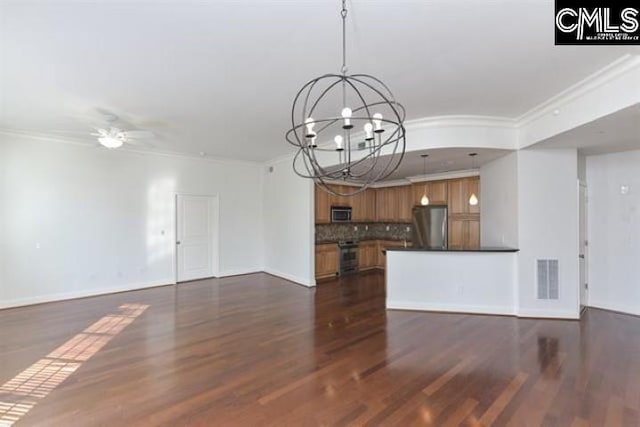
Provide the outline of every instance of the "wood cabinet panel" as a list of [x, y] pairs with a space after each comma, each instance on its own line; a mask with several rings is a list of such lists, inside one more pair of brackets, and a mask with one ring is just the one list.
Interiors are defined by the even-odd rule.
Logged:
[[399, 222], [411, 222], [412, 216], [412, 206], [413, 208], [412, 197], [413, 195], [411, 185], [405, 185], [407, 186], [394, 187], [395, 191], [397, 208], [397, 215], [395, 220]]
[[330, 223], [330, 199], [329, 194], [317, 185], [315, 185], [315, 223], [317, 224]]
[[478, 249], [480, 246], [480, 220], [468, 220], [468, 235], [465, 249]]
[[368, 189], [363, 192], [362, 204], [363, 208], [363, 217], [364, 221], [368, 222], [372, 222], [376, 221], [376, 191], [373, 189]]
[[368, 241], [364, 242], [360, 242], [358, 249], [358, 262], [360, 270], [364, 270], [376, 267], [377, 263], [377, 255], [378, 241]]
[[416, 183], [411, 186], [413, 195], [412, 200], [413, 206], [420, 205], [422, 197], [426, 191], [429, 201], [431, 205], [447, 205], [447, 180], [443, 181], [433, 181], [420, 183]]
[[388, 222], [392, 221], [394, 208], [392, 200], [391, 188], [377, 188], [376, 191], [376, 220], [382, 222], [388, 221]]
[[352, 221], [357, 222], [373, 222], [376, 220], [375, 189], [368, 189], [350, 198], [350, 204], [346, 205], [352, 207]]
[[470, 177], [451, 180], [448, 181], [448, 200], [449, 214], [475, 214], [480, 212], [480, 203], [472, 207], [469, 203], [469, 199], [474, 192], [480, 200], [479, 187], [479, 177]]
[[[478, 214], [480, 213], [480, 192], [479, 177], [472, 177], [467, 179], [467, 200], [468, 212]], [[479, 201], [477, 205], [473, 206], [468, 204], [468, 201], [472, 194], [475, 194]]]
[[381, 188], [376, 189], [376, 201], [377, 221], [382, 222], [411, 222], [411, 210], [413, 205], [412, 200], [412, 189], [410, 185]]
[[462, 179], [457, 179], [453, 180], [448, 180], [448, 211], [450, 215], [460, 214], [464, 214], [468, 212], [468, 198], [465, 198], [466, 190], [466, 182]]
[[480, 245], [480, 221], [476, 218], [459, 218], [455, 217], [449, 217], [448, 224], [448, 245], [449, 249], [477, 249]]
[[448, 249], [464, 249], [465, 236], [466, 222], [467, 221], [454, 219], [450, 217], [448, 221]]
[[436, 205], [445, 205], [448, 203], [447, 192], [447, 181], [431, 181], [428, 188], [429, 192], [430, 203]]
[[315, 246], [315, 274], [316, 278], [329, 277], [337, 275], [339, 262], [338, 257], [338, 248], [337, 244], [323, 244]]

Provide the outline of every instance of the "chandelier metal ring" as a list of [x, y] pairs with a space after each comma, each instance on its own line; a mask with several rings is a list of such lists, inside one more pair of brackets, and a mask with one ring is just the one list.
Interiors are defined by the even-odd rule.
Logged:
[[[347, 75], [345, 22], [347, 13], [345, 0], [343, 0], [341, 14], [343, 22], [343, 62], [340, 74], [325, 74], [308, 81], [296, 94], [291, 111], [291, 128], [286, 132], [285, 139], [297, 149], [293, 163], [294, 172], [301, 177], [313, 179], [319, 186], [329, 193], [342, 196], [354, 195], [363, 191], [374, 183], [385, 179], [397, 170], [404, 156], [406, 144], [406, 134], [404, 126], [405, 110], [395, 99], [389, 88], [380, 80], [368, 74]], [[350, 185], [341, 187], [344, 191], [338, 191], [328, 185], [332, 183], [345, 183]]]

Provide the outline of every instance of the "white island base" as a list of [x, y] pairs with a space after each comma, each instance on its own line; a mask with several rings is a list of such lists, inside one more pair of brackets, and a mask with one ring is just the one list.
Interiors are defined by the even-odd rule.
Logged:
[[386, 308], [397, 309], [509, 315], [516, 315], [517, 250], [503, 249], [492, 249], [472, 251], [459, 251], [401, 250], [388, 249], [386, 259]]

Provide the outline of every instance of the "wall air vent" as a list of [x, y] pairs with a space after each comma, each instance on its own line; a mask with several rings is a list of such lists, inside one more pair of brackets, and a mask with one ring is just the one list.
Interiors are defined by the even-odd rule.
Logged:
[[541, 300], [557, 300], [559, 297], [559, 277], [558, 260], [537, 260], [537, 298]]

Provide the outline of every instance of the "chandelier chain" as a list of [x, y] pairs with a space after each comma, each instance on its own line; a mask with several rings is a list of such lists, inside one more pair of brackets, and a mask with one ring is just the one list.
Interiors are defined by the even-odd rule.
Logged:
[[342, 65], [341, 72], [343, 75], [347, 73], [346, 56], [346, 19], [348, 11], [346, 7], [346, 0], [342, 0], [342, 8], [341, 12], [342, 20]]

